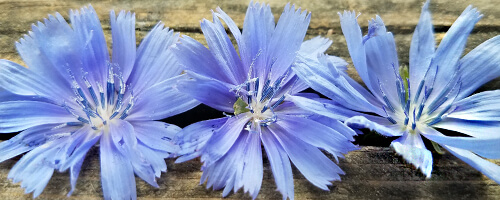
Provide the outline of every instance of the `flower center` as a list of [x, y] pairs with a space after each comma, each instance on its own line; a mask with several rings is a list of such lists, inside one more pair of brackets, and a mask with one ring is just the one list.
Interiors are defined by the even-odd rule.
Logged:
[[[97, 80], [92, 83], [87, 78], [85, 72], [82, 72], [81, 81], [85, 84], [86, 90], [82, 89], [71, 70], [68, 69], [68, 73], [72, 80], [72, 87], [75, 94], [74, 100], [79, 106], [78, 110], [68, 106], [64, 102], [63, 106], [67, 111], [77, 118], [78, 122], [68, 123], [65, 125], [83, 125], [88, 124], [95, 130], [106, 128], [109, 121], [116, 119], [125, 119], [128, 115], [134, 104], [134, 97], [132, 91], [128, 91], [121, 74], [115, 74], [113, 71], [113, 65], [108, 63], [108, 74], [106, 82], [106, 89], [103, 88], [101, 83]], [[115, 85], [115, 79], [119, 80], [119, 84]], [[97, 85], [98, 91], [94, 90]], [[124, 102], [128, 102], [126, 106]]]
[[412, 97], [411, 93], [410, 82], [409, 78], [406, 78], [406, 86], [398, 70], [393, 65], [394, 73], [396, 77], [396, 88], [398, 100], [400, 107], [394, 107], [387, 97], [382, 84], [379, 80], [379, 89], [381, 92], [384, 103], [383, 108], [386, 114], [386, 118], [393, 124], [399, 124], [406, 130], [412, 132], [414, 131], [418, 124], [426, 124], [429, 126], [436, 124], [446, 117], [447, 115], [455, 110], [452, 106], [460, 91], [461, 87], [461, 83], [457, 70], [441, 92], [431, 95], [434, 88], [434, 84], [438, 70], [438, 65], [434, 68], [429, 67], [420, 82], [416, 91]]
[[252, 116], [248, 123], [246, 129], [250, 131], [257, 131], [261, 127], [265, 127], [277, 121], [277, 117], [273, 110], [284, 101], [285, 97], [282, 93], [279, 98], [275, 98], [280, 94], [281, 84], [285, 77], [285, 75], [280, 77], [272, 83], [269, 78], [261, 83], [258, 77], [247, 80], [246, 82], [234, 88], [235, 93], [240, 97], [234, 105], [235, 111], [235, 115], [247, 112]]

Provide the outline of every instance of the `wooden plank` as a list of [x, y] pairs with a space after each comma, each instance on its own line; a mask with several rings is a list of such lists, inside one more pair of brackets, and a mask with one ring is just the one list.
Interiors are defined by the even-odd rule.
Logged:
[[[350, 153], [339, 163], [346, 173], [341, 182], [334, 182], [329, 192], [320, 190], [312, 185], [294, 168], [294, 178], [296, 199], [325, 199], [329, 198], [344, 199], [405, 198], [425, 199], [432, 198], [467, 199], [500, 198], [500, 186], [450, 154], [442, 155], [435, 155], [435, 164], [432, 178], [428, 180], [417, 170], [407, 164], [389, 148], [379, 147], [364, 147], [359, 151]], [[383, 18], [389, 30], [395, 34], [401, 64], [408, 65], [408, 52], [413, 30], [418, 20], [422, 1], [388, 0], [323, 0], [313, 1], [299, 0], [293, 2], [313, 13], [307, 39], [320, 34], [328, 37], [335, 42], [327, 53], [340, 56], [350, 62], [345, 42], [341, 33], [337, 12], [344, 10], [355, 10], [362, 13], [358, 21], [366, 31], [367, 20], [378, 14]], [[173, 0], [163, 0], [129, 1], [100, 1], [92, 3], [102, 21], [106, 36], [109, 40], [110, 36], [108, 13], [112, 9], [118, 10], [123, 9], [135, 11], [137, 17], [136, 26], [138, 41], [160, 20], [170, 27], [205, 43], [199, 27], [199, 21], [203, 18], [211, 18], [210, 10], [219, 6], [230, 15], [241, 29], [248, 1], [192, 0], [179, 1]], [[31, 29], [30, 25], [57, 11], [67, 18], [68, 9], [76, 9], [89, 3], [77, 0], [59, 1], [0, 0], [0, 58], [22, 63], [14, 47], [14, 42]], [[197, 160], [175, 165], [172, 160], [167, 160], [169, 171], [158, 180], [161, 189], [156, 189], [136, 178], [139, 199], [172, 199], [176, 198], [219, 199], [222, 191], [212, 191], [198, 185], [201, 174], [199, 170], [201, 165]], [[85, 163], [72, 199], [101, 199], [100, 174], [98, 151], [94, 148], [90, 153]], [[473, 2], [485, 16], [478, 24], [470, 38], [466, 52], [488, 39], [500, 33], [500, 7], [491, 5], [489, 1]], [[439, 0], [432, 2], [431, 8], [436, 29], [436, 40], [440, 41], [444, 33], [469, 3], [468, 1]], [[0, 164], [0, 199], [31, 199], [30, 194], [25, 194], [18, 184], [13, 184], [7, 178], [8, 172], [17, 160], [8, 160]], [[56, 173], [39, 199], [64, 199], [69, 189], [69, 177], [67, 173]], [[264, 178], [259, 199], [281, 199], [281, 195], [277, 192], [267, 159], [264, 161]], [[277, 18], [287, 1], [277, 0], [270, 3]], [[481, 90], [500, 88], [500, 81], [492, 81]], [[229, 199], [250, 198], [241, 192], [229, 196]], [[206, 110], [199, 109], [192, 111], [197, 115], [205, 114]], [[358, 76], [352, 67], [348, 70], [352, 76]]]
[[[386, 147], [364, 147], [360, 150], [349, 154], [340, 162], [340, 166], [346, 173], [341, 182], [334, 182], [329, 191], [320, 190], [311, 184], [294, 168], [294, 178], [296, 199], [362, 199], [385, 198], [442, 198], [471, 199], [500, 198], [500, 186], [458, 159], [451, 154], [435, 155], [435, 161], [434, 170], [431, 178], [427, 180], [421, 173], [395, 155], [394, 151]], [[221, 191], [206, 190], [204, 185], [198, 185], [201, 174], [199, 161], [195, 160], [179, 164], [174, 164], [172, 159], [167, 160], [168, 170], [158, 181], [161, 188], [157, 189], [137, 178], [137, 191], [139, 199], [163, 199], [184, 198], [215, 199], [220, 197]], [[98, 149], [94, 148], [87, 156], [74, 193], [70, 199], [99, 199], [102, 194], [100, 183]], [[30, 194], [25, 194], [18, 184], [13, 184], [5, 177], [9, 169], [15, 164], [16, 160], [8, 160], [0, 164], [0, 199], [31, 199]], [[66, 199], [65, 195], [70, 190], [68, 173], [55, 173], [53, 177], [39, 199]], [[281, 195], [277, 191], [267, 158], [264, 158], [264, 178], [259, 199], [281, 199]], [[240, 191], [235, 194], [231, 194], [228, 199], [249, 199], [248, 195]]]

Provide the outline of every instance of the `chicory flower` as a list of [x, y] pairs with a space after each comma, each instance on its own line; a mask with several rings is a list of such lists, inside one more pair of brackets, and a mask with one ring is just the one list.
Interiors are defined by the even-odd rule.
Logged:
[[[500, 123], [499, 113], [500, 109], [499, 103], [500, 91], [488, 91], [468, 96], [483, 84], [500, 75], [500, 36], [489, 39], [461, 58], [469, 34], [482, 16], [475, 8], [469, 5], [450, 28], [436, 49], [428, 1], [423, 7], [420, 18], [411, 42], [409, 68], [409, 77], [405, 78], [400, 75], [400, 67], [398, 61], [395, 42], [392, 33], [388, 32], [381, 18], [377, 17], [369, 22], [368, 34], [363, 36], [357, 21], [356, 13], [350, 12], [339, 13], [342, 28], [353, 63], [369, 91], [347, 77], [338, 75], [326, 65], [314, 68], [306, 65], [297, 65], [294, 71], [314, 89], [333, 99], [336, 104], [340, 104], [349, 109], [360, 112], [355, 116], [345, 120], [346, 125], [356, 128], [368, 128], [386, 136], [400, 137], [391, 143], [396, 152], [402, 155], [404, 159], [420, 169], [427, 177], [431, 176], [433, 159], [431, 153], [423, 143], [422, 136], [440, 145], [453, 154], [500, 184], [500, 167], [482, 158], [500, 159], [500, 151], [498, 151]], [[302, 107], [313, 111], [319, 107], [329, 107], [330, 102], [310, 102]], [[471, 137], [447, 136], [439, 132], [436, 128], [460, 132]], [[351, 95], [342, 97], [338, 95], [339, 91], [350, 91]], [[320, 114], [337, 118], [334, 114], [324, 112]]]
[[15, 165], [7, 176], [16, 183], [20, 182], [27, 193], [33, 192], [33, 196], [37, 197], [44, 189], [55, 170], [62, 172], [69, 169], [71, 188], [69, 195], [73, 192], [84, 158], [89, 149], [97, 144], [100, 151], [101, 177], [104, 199], [136, 199], [136, 186], [134, 174], [157, 188], [156, 178], [167, 169], [164, 159], [178, 149], [170, 139], [181, 129], [174, 125], [156, 121], [185, 111], [197, 105], [197, 101], [178, 91], [174, 86], [176, 82], [186, 78], [170, 50], [171, 46], [178, 41], [179, 36], [159, 22], [146, 37], [136, 51], [135, 14], [122, 11], [116, 17], [113, 10], [110, 15], [113, 48], [111, 61], [101, 25], [94, 9], [90, 6], [69, 13], [71, 27], [58, 12], [32, 26], [32, 30], [15, 45], [28, 68], [6, 60], [0, 60], [0, 133], [21, 132], [10, 140], [0, 143], [0, 162], [27, 152]]
[[[326, 190], [333, 180], [339, 180], [343, 171], [323, 153], [320, 148], [337, 157], [357, 148], [351, 143], [356, 132], [336, 120], [314, 118], [312, 113], [299, 108], [289, 99], [296, 98], [317, 98], [316, 94], [296, 94], [308, 87], [290, 70], [298, 57], [315, 57], [325, 51], [332, 44], [328, 39], [317, 37], [308, 41], [303, 42], [310, 19], [310, 14], [288, 4], [276, 25], [269, 5], [250, 2], [241, 33], [231, 18], [219, 8], [213, 14], [213, 22], [203, 19], [201, 24], [209, 49], [190, 37], [184, 36], [173, 50], [193, 80], [180, 81], [177, 88], [203, 103], [221, 111], [235, 114], [227, 117], [197, 122], [183, 129], [178, 135], [177, 140], [181, 148], [177, 162], [181, 162], [201, 156], [203, 174], [200, 183], [207, 181], [207, 188], [212, 187], [215, 191], [224, 188], [223, 196], [242, 188], [254, 198], [258, 195], [262, 183], [263, 171], [262, 144], [268, 157], [278, 190], [283, 195], [283, 199], [295, 197], [290, 159], [304, 177], [317, 187]], [[220, 18], [227, 25], [238, 45], [239, 56], [226, 32]], [[324, 58], [346, 63], [335, 56]]]

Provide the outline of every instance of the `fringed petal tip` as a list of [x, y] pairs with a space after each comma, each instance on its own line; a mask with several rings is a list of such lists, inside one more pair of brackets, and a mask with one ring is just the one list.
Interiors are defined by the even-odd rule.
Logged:
[[344, 121], [345, 124], [351, 128], [360, 129], [366, 128], [376, 132], [382, 135], [390, 137], [395, 136], [401, 136], [402, 134], [401, 132], [397, 131], [394, 130], [385, 126], [369, 120], [366, 118], [362, 116], [354, 116]]

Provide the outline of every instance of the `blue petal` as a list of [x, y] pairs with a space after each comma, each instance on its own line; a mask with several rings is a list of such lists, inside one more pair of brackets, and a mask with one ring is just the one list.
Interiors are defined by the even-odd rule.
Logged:
[[[242, 34], [243, 40], [245, 45], [243, 46], [239, 45], [240, 51], [240, 56], [244, 62], [245, 66], [250, 66], [254, 61], [254, 66], [258, 67], [262, 65], [266, 65], [266, 55], [269, 50], [268, 45], [275, 30], [275, 20], [271, 10], [270, 6], [263, 3], [255, 3], [251, 2], [248, 7], [246, 13], [244, 21]], [[258, 70], [254, 70], [254, 72], [259, 73], [265, 73], [264, 71]], [[245, 46], [244, 52], [242, 54], [242, 51]], [[265, 76], [258, 76], [261, 77], [267, 77]]]
[[358, 115], [362, 115], [362, 114], [340, 106], [336, 104], [332, 104], [334, 101], [327, 100], [315, 99], [311, 99], [304, 97], [290, 95], [286, 95], [286, 99], [292, 102], [297, 106], [305, 110], [334, 119], [343, 121], [351, 117]]
[[[36, 66], [28, 66], [38, 68], [34, 70], [45, 77], [53, 77], [60, 86], [67, 86], [66, 90], [70, 90], [69, 84], [72, 80], [68, 71], [70, 69], [76, 80], [80, 85], [84, 85], [83, 78], [83, 73], [90, 72], [97, 67], [105, 67], [103, 66], [90, 66], [94, 63], [89, 63], [86, 56], [94, 56], [81, 52], [89, 51], [92, 33], [86, 32], [86, 36], [82, 37], [81, 32], [73, 30], [71, 27], [60, 14], [56, 13], [55, 16], [49, 15], [48, 19], [44, 19], [44, 23], [38, 22], [37, 26], [33, 25], [30, 36], [35, 42], [27, 42], [33, 44], [36, 42], [39, 49], [32, 54], [31, 57], [40, 56], [29, 63], [37, 64], [44, 63], [40, 67]], [[82, 11], [89, 18], [97, 18], [94, 10], [91, 6], [89, 9], [83, 9]], [[93, 19], [89, 21], [76, 22], [86, 24], [82, 26], [100, 26], [96, 24], [90, 25], [92, 23], [97, 23], [98, 19]], [[95, 34], [99, 35], [99, 29], [97, 29]], [[68, 80], [65, 85], [63, 79]], [[101, 63], [106, 62], [107, 60], [98, 62]], [[88, 77], [90, 81], [94, 77]]]
[[[435, 44], [434, 33], [432, 23], [431, 14], [429, 8], [430, 1], [425, 1], [427, 2], [423, 5], [419, 21], [413, 35], [410, 47], [409, 65], [410, 84], [410, 88], [418, 88], [418, 86], [423, 79], [435, 50]], [[414, 97], [417, 90], [413, 89], [415, 90], [410, 90], [411, 94], [409, 96]]]
[[112, 38], [112, 47], [113, 51], [112, 60], [113, 64], [117, 64], [121, 70], [118, 74], [122, 73], [123, 80], [127, 80], [134, 66], [134, 62], [136, 57], [136, 49], [135, 26], [135, 13], [127, 12], [122, 10], [116, 18], [114, 10], [110, 12], [110, 19]]
[[500, 122], [496, 121], [473, 121], [458, 119], [446, 118], [438, 123], [432, 126], [435, 127], [455, 131], [469, 135], [473, 137], [482, 138], [489, 138], [497, 136], [500, 131]]
[[178, 126], [162, 122], [154, 121], [136, 121], [134, 122], [129, 122], [134, 126], [135, 135], [139, 141], [140, 141], [146, 146], [152, 149], [169, 152], [176, 152], [178, 147], [172, 141], [176, 133], [182, 130]]
[[4, 133], [20, 131], [28, 128], [40, 125], [54, 123], [77, 122], [75, 118], [64, 109], [63, 107], [48, 103], [33, 101], [10, 101], [6, 102], [1, 102], [0, 105], [0, 125], [0, 132]]
[[214, 21], [213, 23], [205, 19], [202, 20], [201, 24], [201, 28], [206, 40], [209, 47], [210, 51], [217, 62], [219, 67], [230, 73], [228, 76], [233, 84], [238, 84], [244, 82], [247, 74], [231, 41], [218, 17], [214, 17]]
[[122, 155], [124, 160], [129, 160], [132, 165], [133, 171], [136, 175], [151, 185], [155, 187], [159, 187], [156, 181], [156, 173], [153, 167], [145, 158], [141, 151], [138, 151], [138, 147], [139, 143], [135, 137], [135, 133], [134, 126], [128, 122], [123, 120], [118, 120], [110, 123], [109, 132], [111, 136], [113, 144], [119, 154], [120, 153]]
[[444, 145], [446, 146], [442, 146], [445, 148], [454, 155], [473, 167], [474, 168], [482, 173], [496, 182], [500, 184], [500, 166], [481, 158], [473, 153], [469, 151], [460, 149]]
[[433, 161], [431, 152], [425, 148], [425, 146], [421, 138], [420, 134], [414, 133], [405, 133], [399, 138], [395, 140], [391, 143], [391, 147], [399, 154], [403, 156], [406, 161], [412, 164], [417, 168], [420, 168], [422, 172], [427, 178], [431, 178], [432, 167]]
[[250, 116], [243, 114], [237, 116], [229, 118], [223, 126], [214, 133], [207, 143], [203, 151], [203, 156], [202, 154], [201, 160], [206, 163], [207, 166], [224, 156], [234, 144], [236, 140], [239, 136], [248, 122], [250, 118]]
[[40, 96], [54, 101], [62, 104], [63, 101], [74, 102], [70, 97], [74, 96], [74, 94], [70, 89], [70, 87], [60, 87], [49, 81], [51, 80], [47, 78], [34, 73], [28, 69], [10, 61], [4, 60], [0, 60], [0, 88], [2, 88], [13, 94], [27, 96]]
[[[307, 11], [303, 11], [299, 8], [295, 11], [295, 5], [286, 4], [283, 12], [278, 21], [274, 32], [268, 44], [267, 59], [267, 65], [257, 66], [256, 70], [266, 72], [271, 71], [271, 80], [275, 80], [286, 72], [294, 61], [304, 39], [310, 20], [311, 15]], [[265, 75], [260, 77], [266, 77]]]
[[32, 71], [41, 76], [45, 77], [56, 85], [67, 85], [71, 81], [65, 68], [72, 68], [71, 67], [60, 61], [66, 59], [71, 60], [76, 59], [74, 52], [80, 50], [81, 46], [76, 44], [78, 42], [74, 36], [74, 32], [62, 16], [58, 12], [54, 15], [49, 15], [48, 19], [44, 19], [44, 23], [40, 22], [32, 25], [32, 30], [19, 41], [16, 46], [23, 60]]
[[354, 136], [358, 135], [357, 134], [356, 131], [352, 129], [345, 124], [337, 120], [331, 118], [318, 115], [314, 115], [307, 118], [309, 119], [318, 122], [322, 124], [330, 127], [343, 135], [350, 141], [354, 141]]
[[458, 98], [460, 99], [469, 95], [482, 85], [486, 83], [499, 76], [500, 76], [500, 68], [498, 67], [500, 64], [500, 58], [497, 53], [500, 52], [500, 36], [497, 36], [484, 42], [475, 48], [466, 55], [460, 60], [461, 68], [461, 74], [462, 88]]
[[215, 79], [194, 73], [188, 71], [187, 74], [191, 76], [193, 79], [182, 81], [178, 83], [177, 87], [179, 91], [188, 94], [193, 98], [197, 100], [202, 103], [221, 111], [228, 112], [232, 113], [234, 110], [233, 106], [237, 99], [238, 98], [234, 92], [231, 92], [233, 86]]
[[77, 142], [80, 144], [73, 144], [78, 145], [72, 152], [68, 152], [68, 154], [71, 153], [66, 161], [62, 165], [59, 169], [59, 171], [65, 171], [69, 166], [70, 172], [70, 177], [71, 189], [67, 196], [70, 196], [73, 192], [75, 190], [76, 184], [81, 167], [85, 157], [90, 148], [94, 146], [97, 141], [99, 140], [102, 133], [94, 133], [87, 125], [86, 129], [82, 127], [82, 129], [78, 131], [86, 137], [82, 140], [74, 140], [73, 143]]
[[482, 16], [477, 10], [471, 6], [468, 6], [450, 28], [444, 36], [435, 53], [430, 68], [437, 69], [437, 73], [435, 78], [434, 91], [429, 98], [429, 101], [433, 101], [436, 96], [446, 87], [449, 81], [454, 78], [453, 75], [458, 69], [459, 65], [457, 64], [459, 59], [462, 54], [466, 44], [467, 39], [475, 24], [479, 21]]
[[75, 164], [76, 165], [71, 166], [70, 171], [70, 176], [71, 190], [68, 192], [67, 197], [72, 196], [70, 195], [74, 192], [76, 185], [76, 184], [84, 159], [82, 159]]
[[245, 151], [239, 156], [243, 156], [243, 163], [238, 163], [243, 165], [241, 172], [241, 179], [235, 181], [237, 187], [244, 186], [244, 191], [249, 193], [255, 200], [260, 190], [262, 184], [263, 174], [263, 165], [261, 148], [261, 142], [260, 135], [246, 132], [246, 137], [243, 143], [240, 143], [240, 145], [244, 145]]
[[201, 155], [201, 151], [205, 146], [206, 143], [219, 128], [224, 125], [229, 118], [225, 116], [224, 118], [220, 118], [202, 121], [192, 124], [186, 127], [176, 134], [175, 138], [175, 142], [179, 145], [181, 149], [178, 153], [180, 157], [175, 161], [178, 163], [186, 161], [192, 159]]
[[403, 133], [400, 129], [401, 125], [396, 124], [392, 124], [387, 120], [383, 118], [375, 117], [371, 117], [368, 119], [364, 116], [355, 116], [348, 119], [343, 122], [349, 127], [358, 129], [367, 128], [380, 134], [388, 137], [399, 136], [403, 135]]
[[175, 87], [175, 84], [179, 81], [188, 79], [187, 75], [180, 75], [158, 83], [140, 93], [137, 94], [138, 98], [135, 103], [134, 107], [131, 111], [129, 117], [126, 118], [129, 120], [160, 120], [186, 111], [200, 104], [189, 95], [179, 91], [180, 89]]
[[161, 176], [161, 172], [166, 172], [167, 170], [167, 166], [165, 162], [165, 158], [169, 157], [169, 154], [166, 152], [153, 149], [152, 149], [146, 145], [139, 141], [139, 143], [137, 147], [137, 150], [141, 152], [142, 157], [146, 162], [150, 164], [150, 166], [153, 170], [155, 176], [159, 178]]
[[332, 43], [330, 39], [319, 36], [317, 36], [309, 40], [304, 41], [301, 45], [298, 53], [302, 55], [302, 56], [309, 57], [315, 59], [320, 54], [324, 54], [325, 51], [329, 48]]
[[150, 87], [156, 83], [181, 74], [182, 69], [179, 64], [172, 51], [171, 48], [179, 39], [179, 34], [170, 29], [166, 28], [162, 23], [158, 23], [146, 36], [141, 43], [137, 50], [137, 56], [133, 70], [126, 83], [131, 86], [135, 92], [139, 92]]
[[43, 190], [47, 184], [55, 169], [59, 168], [61, 163], [64, 162], [67, 157], [67, 152], [80, 142], [81, 135], [82, 131], [75, 136], [68, 133], [50, 136], [47, 137], [47, 141], [40, 146], [32, 150], [22, 157], [11, 170], [8, 175], [8, 178], [13, 180], [14, 183], [21, 182], [21, 187], [25, 188], [25, 192], [28, 193], [33, 192], [34, 197], [38, 196]]
[[[59, 171], [64, 171], [68, 169], [68, 168], [72, 168], [84, 159], [87, 153], [95, 144], [100, 138], [102, 132], [92, 130], [90, 126], [84, 126], [74, 133], [73, 134], [73, 139], [69, 143], [73, 144], [68, 148], [66, 161], [65, 159], [59, 168]], [[74, 189], [74, 184], [71, 188]], [[73, 182], [73, 178], [72, 181]]]
[[370, 81], [366, 59], [366, 55], [364, 46], [363, 41], [361, 29], [357, 21], [357, 17], [355, 12], [344, 11], [343, 15], [339, 12], [338, 14], [340, 18], [341, 26], [343, 34], [346, 39], [348, 49], [354, 66], [359, 75], [363, 81], [371, 91], [374, 91]]
[[262, 142], [266, 151], [268, 159], [269, 160], [277, 188], [278, 191], [283, 195], [283, 199], [286, 200], [288, 196], [292, 200], [294, 199], [294, 187], [292, 170], [291, 166], [290, 161], [286, 152], [280, 144], [272, 134], [267, 129], [263, 129], [261, 134]]
[[71, 20], [71, 25], [74, 30], [80, 46], [83, 48], [83, 51], [79, 52], [82, 57], [81, 61], [82, 61], [85, 71], [90, 72], [88, 78], [93, 82], [97, 81], [104, 82], [107, 78], [107, 65], [110, 59], [106, 41], [100, 22], [96, 13], [92, 6], [88, 8], [81, 8], [80, 12], [71, 10], [69, 15]]
[[305, 142], [298, 138], [293, 134], [289, 133], [277, 124], [273, 124], [269, 129], [279, 142], [297, 168], [304, 176], [309, 181], [316, 186], [324, 190], [328, 190], [328, 185], [332, 185], [330, 181], [336, 180], [340, 180], [339, 174], [344, 174], [344, 172], [334, 163], [327, 157], [316, 147]]
[[180, 44], [176, 44], [173, 48], [173, 52], [181, 65], [187, 70], [192, 71], [198, 74], [218, 80], [225, 83], [231, 83], [236, 85], [242, 83], [235, 83], [230, 76], [232, 73], [227, 68], [220, 67], [218, 63], [212, 54], [205, 46], [194, 39], [184, 35], [180, 40]]
[[134, 170], [130, 161], [126, 156], [122, 154], [118, 148], [114, 143], [111, 137], [112, 134], [103, 134], [103, 135], [100, 141], [100, 152], [101, 174], [101, 178], [103, 193], [105, 199], [136, 199], [136, 186], [134, 174]]
[[244, 191], [249, 193], [255, 199], [260, 189], [263, 175], [261, 152], [260, 137], [258, 134], [249, 134], [246, 130], [241, 134], [240, 134], [234, 144], [228, 152], [228, 153], [212, 164], [208, 165], [205, 164], [203, 170], [203, 174], [201, 178], [201, 184], [207, 179], [207, 188], [212, 187], [215, 191], [224, 188], [223, 194], [224, 198], [232, 189], [235, 191], [244, 186]]
[[[397, 110], [401, 110], [401, 106], [396, 106], [401, 104], [398, 96], [396, 82], [397, 78], [395, 74], [399, 73], [399, 66], [395, 42], [392, 33], [388, 32], [383, 32], [366, 40], [365, 44], [366, 57], [367, 65], [370, 66], [368, 69], [370, 81], [370, 85], [373, 87], [371, 91], [378, 97], [379, 101], [383, 101], [383, 95], [385, 94]], [[377, 16], [377, 20], [372, 20], [369, 29], [384, 29], [374, 31], [385, 31], [385, 28], [381, 19]], [[376, 86], [382, 87], [378, 90]], [[382, 89], [384, 93], [381, 92]]]
[[423, 135], [427, 138], [442, 145], [445, 145], [467, 150], [475, 153], [483, 157], [491, 159], [500, 159], [500, 151], [498, 151], [498, 144], [500, 144], [500, 135], [495, 138], [484, 138], [462, 137], [451, 137], [443, 135], [436, 135], [430, 134], [432, 135]]
[[213, 15], [221, 18], [225, 23], [228, 27], [237, 43], [242, 63], [245, 66], [250, 66], [251, 58], [248, 54], [248, 53], [250, 49], [248, 49], [239, 28], [238, 27], [232, 19], [219, 7], [217, 7], [216, 10], [217, 12], [213, 13]]
[[358, 110], [366, 112], [371, 112], [383, 114], [383, 112], [379, 107], [375, 106], [376, 99], [365, 89], [361, 87], [355, 87], [354, 81], [349, 81], [349, 77], [344, 75], [324, 57], [319, 59], [320, 63], [314, 64], [310, 64], [311, 60], [303, 62], [296, 63], [296, 65], [292, 68], [297, 75], [312, 88], [317, 91], [335, 101], [340, 103], [344, 106], [354, 110]]
[[493, 91], [487, 91], [475, 94], [459, 101], [453, 105], [457, 107], [446, 117], [461, 119], [465, 120], [486, 121], [500, 121], [500, 101], [497, 100], [500, 99], [500, 90], [495, 90]]
[[6, 141], [0, 143], [0, 151], [2, 154], [0, 157], [0, 163], [6, 160], [31, 150], [45, 143], [53, 138], [53, 135], [61, 134], [71, 132], [80, 127], [70, 127], [54, 129], [58, 124], [44, 124], [42, 125], [33, 127], [23, 131], [12, 138]]
[[[357, 149], [357, 148], [343, 135], [347, 133], [341, 133], [329, 126], [324, 125], [316, 121], [301, 117], [293, 116], [281, 116], [280, 114], [279, 118], [280, 120], [276, 124], [280, 126], [284, 131], [292, 135], [298, 139], [316, 147], [323, 149], [335, 156], [341, 153], [344, 154]], [[350, 133], [353, 133], [352, 129]]]

